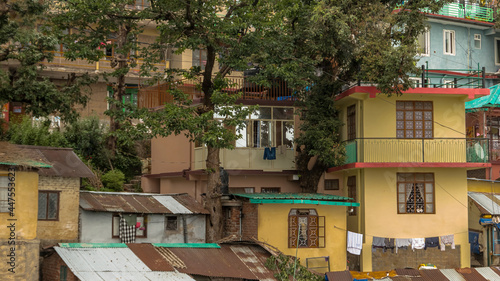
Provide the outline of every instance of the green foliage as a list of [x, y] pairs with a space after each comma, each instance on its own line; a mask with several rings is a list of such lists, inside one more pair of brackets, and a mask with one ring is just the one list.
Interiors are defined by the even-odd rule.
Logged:
[[123, 186], [125, 179], [125, 175], [119, 170], [114, 169], [116, 170], [111, 170], [106, 173], [102, 175], [101, 180], [104, 186], [104, 188], [115, 191], [123, 191]]
[[58, 128], [54, 129], [50, 129], [49, 122], [36, 121], [32, 121], [32, 119], [26, 116], [19, 123], [11, 122], [9, 130], [7, 135], [10, 142], [17, 144], [28, 145], [45, 146], [64, 147], [68, 147], [69, 145], [63, 134]]
[[293, 257], [280, 254], [278, 257], [272, 256], [267, 259], [265, 264], [267, 268], [275, 272], [274, 277], [282, 281], [296, 280], [297, 281], [318, 281], [325, 280], [324, 275], [316, 274], [310, 271], [305, 267], [301, 265], [299, 259], [296, 259]]

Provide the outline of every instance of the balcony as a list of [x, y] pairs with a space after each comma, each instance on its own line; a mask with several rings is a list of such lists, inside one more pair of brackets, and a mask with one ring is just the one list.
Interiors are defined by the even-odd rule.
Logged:
[[[422, 12], [430, 14], [434, 14], [451, 17], [465, 19], [487, 22], [494, 22], [494, 9], [487, 7], [482, 7], [477, 4], [468, 4], [466, 5], [458, 3], [449, 3], [445, 5], [440, 11], [436, 13], [432, 13], [426, 9], [422, 10]], [[404, 4], [408, 0], [404, 0], [402, 5], [398, 6], [397, 9], [402, 8]]]
[[[295, 99], [293, 95], [293, 91], [288, 87], [285, 81], [278, 79], [271, 80], [271, 87], [266, 87], [255, 84], [245, 77], [227, 77], [230, 86], [222, 90], [227, 93], [242, 93], [241, 101], [254, 101], [255, 103], [264, 101], [281, 102], [293, 102]], [[138, 96], [138, 106], [141, 108], [152, 108], [160, 106], [164, 104], [173, 102], [173, 96], [167, 91], [171, 86], [165, 82], [157, 85], [141, 89]], [[179, 81], [176, 87], [189, 96], [195, 103], [203, 98], [203, 93], [200, 88], [201, 80], [185, 80]]]
[[482, 138], [444, 138], [422, 139], [371, 138], [362, 138], [348, 141], [345, 146], [347, 158], [345, 164], [357, 163], [488, 163], [490, 160], [489, 140]]

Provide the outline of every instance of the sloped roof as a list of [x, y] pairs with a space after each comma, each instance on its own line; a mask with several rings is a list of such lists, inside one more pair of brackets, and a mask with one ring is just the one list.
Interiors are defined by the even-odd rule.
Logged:
[[157, 194], [137, 193], [115, 192], [102, 192], [80, 191], [80, 208], [89, 211], [114, 212], [149, 214], [208, 214], [207, 210], [193, 198], [187, 194]]
[[354, 202], [347, 202], [348, 200], [352, 200], [352, 198], [335, 195], [328, 194], [314, 193], [247, 193], [243, 194], [232, 194], [239, 197], [249, 198], [251, 203], [284, 203], [307, 204], [333, 205], [350, 206], [358, 206], [361, 204]]
[[255, 243], [247, 242], [220, 244], [219, 248], [195, 248], [179, 247], [173, 248], [157, 247], [149, 243], [123, 244], [119, 243], [99, 243], [95, 247], [90, 243], [59, 243], [60, 247], [53, 247], [74, 274], [82, 281], [93, 280], [193, 280], [188, 274], [211, 277], [232, 278], [242, 278], [248, 280], [262, 280], [267, 281], [276, 280], [273, 272], [265, 267], [265, 262], [272, 254]]
[[195, 280], [188, 275], [172, 271], [153, 271], [128, 248], [68, 248], [54, 247], [55, 250], [75, 275], [82, 281], [133, 280], [149, 280], [154, 281], [158, 280], [185, 281]]
[[474, 202], [481, 212], [483, 214], [500, 215], [500, 194], [489, 193], [475, 192], [468, 192], [468, 195], [470, 199]]
[[359, 272], [351, 272], [347, 271], [331, 272], [325, 273], [329, 281], [348, 281], [352, 280], [353, 276], [357, 276], [354, 278], [359, 278], [360, 274], [365, 276], [371, 280], [382, 280], [387, 281], [391, 280], [396, 281], [454, 281], [477, 281], [500, 280], [499, 272], [495, 271], [495, 268], [485, 267], [478, 268], [469, 268], [447, 269], [424, 269], [420, 270], [412, 269], [395, 269], [396, 275], [390, 274], [385, 277], [375, 277], [370, 274]]
[[75, 177], [86, 178], [95, 176], [92, 172], [79, 158], [74, 152], [73, 149], [69, 148], [49, 147], [39, 146], [18, 145], [18, 147], [26, 150], [30, 150], [42, 156], [45, 161], [49, 162], [51, 167], [47, 169], [41, 169], [37, 172], [41, 175], [46, 176]]
[[471, 112], [479, 110], [482, 108], [485, 109], [492, 107], [500, 107], [500, 84], [497, 84], [497, 85], [490, 87], [490, 94], [467, 102], [465, 103], [465, 107], [466, 111]]
[[20, 146], [6, 142], [0, 142], [0, 165], [19, 166], [23, 167], [38, 168], [50, 168], [52, 167], [48, 160], [39, 151], [28, 149], [22, 146]]

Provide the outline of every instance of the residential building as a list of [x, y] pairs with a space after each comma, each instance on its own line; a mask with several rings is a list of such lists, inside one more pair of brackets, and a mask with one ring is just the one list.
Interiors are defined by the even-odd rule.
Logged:
[[197, 280], [201, 281], [218, 280], [232, 280], [236, 281], [251, 280], [261, 280], [268, 281], [275, 280], [273, 271], [269, 270], [265, 265], [267, 258], [277, 253], [264, 245], [253, 241], [245, 241], [241, 242], [228, 242], [216, 244], [152, 244], [148, 243], [134, 244], [110, 243], [63, 243], [53, 249], [53, 253], [42, 267], [43, 280], [56, 280], [61, 279], [71, 281], [91, 281], [119, 279], [128, 280]]
[[209, 212], [190, 196], [186, 194], [151, 194], [137, 193], [80, 191], [80, 243], [117, 243], [121, 242], [132, 243], [205, 243], [206, 216]]
[[[417, 268], [421, 263], [432, 263], [441, 268], [468, 267], [470, 263], [468, 232], [467, 169], [488, 168], [492, 165], [487, 162], [488, 151], [483, 150], [485, 139], [470, 139], [465, 138], [465, 101], [488, 94], [490, 90], [482, 88], [446, 88], [420, 87], [406, 91], [400, 96], [388, 96], [378, 92], [375, 87], [357, 86], [346, 91], [337, 97], [337, 104], [342, 113], [342, 119], [345, 125], [341, 135], [346, 142], [347, 161], [345, 165], [328, 169], [329, 177], [338, 181], [341, 186], [347, 186], [347, 195], [360, 203], [360, 207], [348, 213], [347, 230], [363, 234], [363, 249], [360, 256], [347, 255], [355, 269], [358, 257], [361, 271], [373, 271], [409, 267]], [[372, 248], [374, 238], [393, 238], [397, 239], [434, 238], [453, 234], [455, 249], [446, 247], [444, 252], [432, 247], [426, 250], [400, 249], [394, 253]]]

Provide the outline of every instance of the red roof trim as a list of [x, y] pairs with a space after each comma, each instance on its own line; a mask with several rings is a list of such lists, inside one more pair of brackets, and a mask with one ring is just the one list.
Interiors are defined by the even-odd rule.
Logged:
[[[478, 74], [474, 75], [472, 75], [465, 73], [456, 72], [452, 71], [438, 70], [428, 70], [428, 72], [433, 73], [445, 74], [459, 76], [478, 77], [482, 77]], [[488, 75], [484, 77], [488, 79], [496, 79], [499, 77], [496, 75]]]
[[409, 162], [401, 163], [403, 162], [385, 163], [367, 163], [357, 162], [336, 167], [332, 167], [327, 170], [327, 172], [333, 172], [347, 169], [364, 168], [400, 168], [404, 167], [423, 168], [486, 168], [491, 167], [491, 163], [439, 163], [417, 162]]
[[[244, 170], [226, 169], [229, 175], [235, 176], [238, 175], [292, 175], [298, 172], [295, 170], [270, 171], [258, 170]], [[194, 171], [187, 170], [180, 172], [173, 172], [153, 174], [143, 175], [144, 177], [151, 178], [179, 177], [194, 175], [204, 175], [206, 174], [205, 170], [199, 169], [201, 170], [192, 170]]]
[[[409, 89], [402, 93], [409, 94], [435, 94], [458, 95], [467, 95], [469, 99], [473, 99], [477, 96], [485, 96], [490, 94], [490, 89], [488, 88], [475, 89], [461, 88], [417, 88], [413, 89]], [[357, 93], [368, 93], [370, 96], [370, 98], [374, 98], [380, 91], [374, 86], [355, 86], [338, 95], [334, 100], [339, 100], [352, 94]]]

